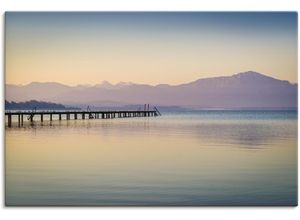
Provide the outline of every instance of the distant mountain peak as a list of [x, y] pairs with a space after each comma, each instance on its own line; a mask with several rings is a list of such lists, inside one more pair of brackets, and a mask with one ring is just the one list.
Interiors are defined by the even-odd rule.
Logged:
[[275, 79], [273, 78], [268, 76], [254, 71], [245, 71], [247, 72], [242, 72], [232, 75], [232, 77], [239, 78], [266, 78]]
[[88, 88], [93, 86], [90, 84], [79, 84], [75, 87], [82, 88]]
[[57, 82], [40, 82], [34, 81], [26, 85], [34, 85], [47, 84], [61, 84]]
[[119, 89], [120, 88], [121, 88], [134, 85], [134, 83], [130, 82], [120, 82], [116, 84], [115, 87]]
[[255, 71], [250, 70], [248, 71], [242, 72], [235, 74], [238, 75], [264, 75]]
[[126, 86], [134, 84], [135, 83], [129, 82], [124, 82], [122, 81], [118, 83], [117, 82], [116, 86]]
[[134, 85], [134, 83], [130, 82], [120, 82], [116, 84], [115, 85], [107, 81], [104, 81], [100, 84], [95, 85], [95, 87], [109, 89], [116, 89], [128, 86]]
[[105, 80], [101, 82], [103, 83], [99, 84], [105, 86], [107, 85], [111, 86], [112, 84], [109, 82]]
[[97, 84], [93, 87], [100, 88], [104, 88], [108, 89], [114, 87], [114, 85], [109, 82], [105, 80], [103, 81], [99, 84]]
[[61, 83], [55, 82], [32, 82], [24, 86], [30, 86], [28, 87], [33, 86], [39, 86], [37, 87], [44, 86], [57, 86], [64, 87], [68, 87], [70, 86]]

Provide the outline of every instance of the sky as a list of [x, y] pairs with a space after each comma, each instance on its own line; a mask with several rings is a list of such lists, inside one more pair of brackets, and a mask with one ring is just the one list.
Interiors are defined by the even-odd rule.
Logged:
[[125, 82], [141, 83], [154, 85], [164, 83], [175, 85], [192, 81], [202, 78], [232, 75], [236, 73], [252, 70], [265, 74], [278, 79], [287, 80], [293, 83], [297, 82], [297, 12], [255, 12], [251, 13], [245, 12], [236, 13], [228, 12], [140, 12], [98, 12], [90, 13], [84, 12], [78, 13], [56, 12], [6, 12], [5, 17], [5, 77], [7, 84], [27, 84], [31, 82], [57, 82], [69, 85], [88, 84], [98, 84], [105, 80], [112, 83]]

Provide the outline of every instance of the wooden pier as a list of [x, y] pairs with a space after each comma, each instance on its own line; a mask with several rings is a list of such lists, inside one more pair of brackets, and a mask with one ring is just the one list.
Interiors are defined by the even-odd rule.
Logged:
[[49, 116], [49, 121], [52, 121], [54, 117], [52, 116], [58, 116], [58, 120], [75, 120], [82, 119], [80, 120], [91, 119], [109, 119], [118, 118], [141, 117], [150, 117], [157, 116], [161, 115], [159, 111], [155, 107], [155, 110], [133, 111], [5, 111], [5, 117], [7, 117], [7, 121], [8, 127], [12, 126], [13, 117], [17, 118], [17, 123], [19, 127], [23, 125], [25, 119], [31, 122], [40, 120], [39, 121], [43, 122], [45, 117], [43, 116]]

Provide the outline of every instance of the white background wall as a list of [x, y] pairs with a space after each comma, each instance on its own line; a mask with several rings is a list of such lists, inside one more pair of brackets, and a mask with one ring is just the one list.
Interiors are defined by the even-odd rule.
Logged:
[[[281, 220], [300, 219], [299, 208], [281, 207], [255, 207], [217, 207], [181, 208], [74, 208], [63, 208], [59, 207], [55, 208], [16, 208], [4, 206], [4, 129], [1, 125], [1, 161], [0, 165], [1, 179], [0, 197], [1, 201], [0, 219], [40, 219], [52, 220], [61, 219], [70, 219], [74, 220], [81, 219], [136, 219], [141, 220], [172, 219], [210, 219], [251, 220], [264, 219]], [[4, 11], [100, 11], [107, 10], [111, 11], [128, 10], [133, 11], [137, 10], [148, 11], [184, 11], [188, 10], [199, 11], [279, 11], [299, 11], [299, 1], [295, 0], [84, 0], [80, 1], [76, 0], [0, 0], [1, 21], [0, 24], [1, 36], [1, 44], [0, 63], [2, 72], [0, 93], [2, 99], [0, 123], [4, 125], [4, 66]]]

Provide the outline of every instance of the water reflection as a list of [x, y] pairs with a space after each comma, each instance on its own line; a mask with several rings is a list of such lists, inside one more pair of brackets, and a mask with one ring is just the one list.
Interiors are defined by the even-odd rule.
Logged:
[[25, 131], [29, 132], [38, 130], [42, 133], [60, 133], [60, 130], [69, 129], [65, 132], [88, 133], [106, 135], [126, 136], [127, 135], [138, 135], [165, 136], [182, 136], [188, 138], [196, 138], [200, 140], [206, 140], [206, 142], [215, 145], [222, 145], [226, 144], [239, 147], [244, 146], [252, 148], [264, 147], [277, 141], [290, 138], [297, 136], [297, 121], [293, 120], [285, 121], [286, 120], [268, 121], [240, 121], [236, 120], [216, 121], [203, 121], [199, 120], [195, 122], [185, 121], [176, 122], [161, 120], [158, 118], [147, 119], [143, 118], [130, 118], [132, 119], [96, 120], [81, 120], [37, 122], [26, 124], [20, 128], [14, 126], [11, 128], [6, 127], [7, 131], [14, 132]]
[[189, 116], [183, 117], [131, 118], [132, 119], [60, 121], [37, 123], [32, 126], [6, 128], [6, 203], [12, 205], [295, 205], [297, 201], [297, 119], [277, 118], [269, 121], [264, 119], [241, 120], [230, 115], [230, 119], [223, 117], [218, 119], [200, 116]]

